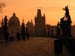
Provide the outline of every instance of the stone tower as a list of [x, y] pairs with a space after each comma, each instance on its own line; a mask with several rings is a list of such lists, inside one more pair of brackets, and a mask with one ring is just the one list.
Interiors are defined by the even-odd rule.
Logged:
[[45, 36], [45, 15], [42, 16], [41, 11], [41, 9], [38, 9], [37, 12], [37, 16], [35, 18], [35, 35], [38, 36]]

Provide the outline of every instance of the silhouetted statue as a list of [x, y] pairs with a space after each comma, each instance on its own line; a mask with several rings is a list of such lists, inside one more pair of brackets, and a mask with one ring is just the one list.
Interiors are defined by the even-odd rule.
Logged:
[[65, 10], [65, 16], [63, 18], [62, 17], [60, 22], [62, 31], [63, 42], [65, 46], [70, 52], [73, 56], [73, 40], [71, 32], [71, 22], [72, 24], [71, 18], [69, 12], [68, 6], [67, 6], [62, 10]]
[[60, 40], [61, 38], [61, 30], [60, 23], [58, 21], [57, 27], [56, 34], [57, 32], [56, 37], [56, 38]]
[[56, 32], [56, 40], [54, 40], [54, 44], [55, 56], [61, 56], [62, 54], [62, 41], [61, 34], [61, 30], [60, 23], [58, 21]]
[[3, 29], [5, 40], [6, 46], [8, 41], [9, 36], [7, 23], [8, 19], [7, 21], [7, 16], [5, 16], [3, 25]]
[[61, 24], [62, 32], [62, 36], [70, 37], [71, 38], [72, 37], [71, 32], [71, 22], [72, 24], [71, 18], [69, 12], [68, 6], [67, 6], [64, 8], [62, 9], [65, 10], [65, 16], [63, 18], [62, 17], [60, 22]]
[[21, 34], [23, 38], [24, 41], [25, 39], [25, 25], [23, 20], [21, 28]]
[[65, 15], [68, 19], [67, 20], [67, 26], [68, 30], [67, 28], [68, 34], [67, 35], [71, 37], [72, 37], [71, 32], [71, 22], [72, 24], [71, 18], [69, 12], [68, 6], [66, 6], [64, 10], [66, 11]]
[[61, 17], [61, 22], [60, 20], [62, 32], [62, 37], [66, 36], [66, 31], [67, 33], [66, 28], [67, 30], [66, 25], [67, 23], [66, 22], [63, 17], [62, 19]]
[[27, 26], [26, 29], [26, 38], [29, 39], [29, 32]]

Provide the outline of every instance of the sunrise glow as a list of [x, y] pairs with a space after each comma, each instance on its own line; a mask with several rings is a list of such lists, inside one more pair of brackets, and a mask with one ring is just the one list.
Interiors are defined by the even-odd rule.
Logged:
[[75, 24], [74, 21], [75, 23], [75, 5], [74, 7], [75, 3], [74, 5], [75, 1], [75, 0], [0, 0], [0, 2], [2, 2], [6, 4], [6, 6], [3, 10], [3, 13], [0, 13], [0, 23], [3, 16], [4, 17], [6, 14], [8, 17], [9, 18], [13, 15], [11, 14], [15, 12], [17, 16], [18, 17], [19, 17], [21, 23], [24, 18], [25, 24], [28, 20], [29, 21], [32, 19], [34, 23], [34, 18], [36, 15], [37, 9], [40, 8], [42, 12], [42, 14], [45, 14], [46, 16], [46, 24], [56, 25], [57, 23], [60, 19], [60, 18], [64, 16], [64, 11], [61, 9], [64, 8], [67, 4], [69, 6], [71, 18], [72, 18], [72, 24]]

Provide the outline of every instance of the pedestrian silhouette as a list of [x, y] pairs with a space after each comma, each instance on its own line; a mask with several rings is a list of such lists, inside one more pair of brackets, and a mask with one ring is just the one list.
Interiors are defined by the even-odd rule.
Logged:
[[21, 28], [21, 31], [22, 39], [25, 40], [25, 27], [24, 20], [23, 20]]
[[48, 37], [50, 37], [50, 28], [48, 28]]
[[3, 24], [3, 30], [5, 39], [6, 47], [7, 45], [9, 36], [7, 23], [8, 19], [7, 21], [7, 16], [5, 16]]

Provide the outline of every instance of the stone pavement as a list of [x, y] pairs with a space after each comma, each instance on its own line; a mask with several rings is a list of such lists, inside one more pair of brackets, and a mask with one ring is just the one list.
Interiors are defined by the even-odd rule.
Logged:
[[25, 41], [21, 40], [22, 41], [15, 41], [7, 44], [9, 45], [6, 47], [5, 46], [4, 42], [0, 47], [0, 56], [54, 56], [54, 44], [53, 46], [54, 39], [48, 38], [42, 38], [36, 37], [38, 38], [30, 38], [30, 39]]
[[[7, 47], [6, 47], [4, 42], [1, 43], [0, 41], [0, 56], [54, 56], [54, 40], [56, 39], [52, 38], [46, 38], [42, 37], [44, 38], [36, 37], [35, 38], [33, 37], [28, 40], [24, 41], [25, 40], [15, 41], [8, 43]], [[62, 56], [67, 56], [65, 55], [69, 56], [67, 54], [67, 52], [64, 47], [64, 55]]]

